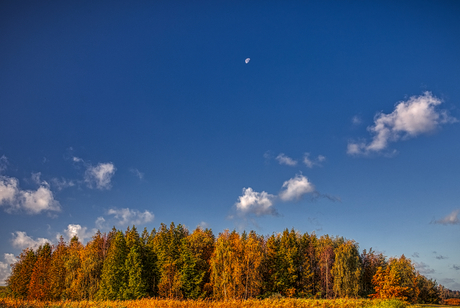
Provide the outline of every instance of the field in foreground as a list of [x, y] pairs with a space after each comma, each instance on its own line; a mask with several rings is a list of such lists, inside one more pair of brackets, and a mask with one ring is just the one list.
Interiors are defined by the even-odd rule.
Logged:
[[[320, 300], [308, 299], [297, 299], [281, 298], [279, 299], [273, 299], [257, 300], [253, 299], [241, 301], [242, 300], [218, 301], [184, 300], [186, 301], [157, 299], [146, 299], [127, 301], [73, 301], [51, 302], [27, 301], [11, 299], [0, 299], [0, 307], [5, 308], [145, 308], [214, 308], [289, 308], [293, 307], [300, 308], [311, 308], [315, 307], [328, 308], [353, 308], [357, 307], [374, 308], [420, 308], [423, 306], [412, 305], [396, 300], [377, 300], [355, 299]], [[439, 307], [450, 307], [448, 306], [436, 306]]]

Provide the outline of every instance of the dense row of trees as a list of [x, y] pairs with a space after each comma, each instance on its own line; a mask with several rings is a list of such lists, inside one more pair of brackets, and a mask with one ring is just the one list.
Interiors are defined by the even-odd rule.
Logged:
[[73, 237], [67, 245], [62, 238], [53, 248], [48, 243], [35, 250], [26, 248], [12, 267], [12, 272], [7, 282], [12, 296], [19, 298], [46, 300], [138, 299], [143, 297], [182, 298], [246, 299], [256, 297], [265, 297], [277, 294], [289, 297], [309, 297], [324, 298], [349, 297], [399, 298], [413, 302], [426, 303], [437, 303], [440, 298], [440, 289], [435, 281], [428, 279], [416, 271], [411, 261], [403, 256], [387, 260], [384, 256], [371, 250], [360, 253], [356, 242], [339, 237], [324, 236], [319, 237], [314, 234], [301, 234], [293, 230], [265, 237], [258, 235], [253, 231], [241, 233], [225, 231], [216, 238], [210, 229], [198, 228], [191, 233], [181, 225], [175, 226], [173, 222], [169, 227], [163, 224], [149, 233], [145, 228], [141, 235], [134, 226], [125, 232], [113, 229], [109, 234], [96, 233], [84, 247], [77, 237]]

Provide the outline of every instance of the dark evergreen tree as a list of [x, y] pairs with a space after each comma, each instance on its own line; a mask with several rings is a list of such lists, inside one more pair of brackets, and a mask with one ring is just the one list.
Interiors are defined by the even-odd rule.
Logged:
[[99, 300], [112, 300], [123, 299], [123, 287], [127, 280], [126, 278], [125, 265], [127, 254], [127, 248], [125, 239], [123, 234], [121, 231], [117, 231], [111, 242], [107, 255], [103, 265], [101, 277], [101, 284], [96, 296]]

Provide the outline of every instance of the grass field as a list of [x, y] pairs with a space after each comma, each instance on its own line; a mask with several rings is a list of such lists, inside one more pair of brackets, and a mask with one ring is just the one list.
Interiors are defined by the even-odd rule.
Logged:
[[183, 301], [175, 300], [145, 299], [129, 301], [74, 301], [50, 302], [28, 301], [9, 299], [0, 299], [0, 307], [5, 308], [187, 308], [209, 308], [213, 307], [220, 308], [294, 308], [311, 308], [315, 307], [328, 308], [353, 308], [357, 307], [372, 308], [411, 308], [434, 307], [451, 307], [453, 306], [431, 305], [411, 305], [401, 301], [395, 300], [384, 300], [348, 299], [325, 300], [280, 298], [281, 299], [250, 300], [240, 301], [241, 300], [229, 301], [217, 301], [187, 300]]

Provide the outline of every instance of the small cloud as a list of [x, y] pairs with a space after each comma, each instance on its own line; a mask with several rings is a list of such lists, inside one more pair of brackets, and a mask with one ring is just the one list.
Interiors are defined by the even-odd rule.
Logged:
[[74, 157], [76, 156], [72, 157], [73, 162], [84, 162], [83, 159], [82, 159], [78, 157]]
[[407, 139], [415, 137], [421, 134], [426, 134], [434, 131], [439, 128], [441, 124], [453, 123], [459, 121], [455, 118], [450, 116], [447, 110], [438, 110], [435, 108], [443, 102], [429, 92], [425, 92], [423, 95], [410, 97], [407, 101], [399, 102], [395, 107], [394, 111], [390, 114], [378, 113], [375, 117], [373, 126], [368, 127], [368, 130], [373, 136], [371, 143], [361, 142], [349, 142], [347, 148], [348, 155], [367, 155], [373, 153], [380, 153], [388, 148], [389, 143]]
[[22, 249], [29, 248], [36, 249], [40, 246], [45, 244], [46, 243], [51, 243], [51, 241], [45, 238], [39, 238], [36, 240], [33, 239], [24, 232], [20, 231], [16, 231], [15, 233], [12, 233], [13, 237], [12, 241], [12, 245], [17, 248]]
[[443, 218], [438, 220], [433, 221], [432, 223], [439, 224], [447, 225], [452, 224], [452, 225], [460, 223], [460, 221], [458, 217], [458, 215], [460, 211], [459, 209], [452, 211], [450, 214]]
[[460, 265], [454, 265], [456, 264], [452, 265], [452, 268], [455, 270], [460, 270]]
[[138, 225], [150, 222], [154, 220], [154, 214], [146, 210], [144, 212], [140, 212], [140, 211], [127, 208], [123, 208], [121, 209], [109, 209], [108, 215], [114, 215], [114, 219], [118, 219], [118, 223], [122, 225]]
[[[97, 231], [96, 229], [90, 230], [89, 232], [87, 227], [84, 227], [78, 224], [69, 224], [66, 230], [64, 230], [65, 238], [68, 242], [69, 241], [75, 236], [77, 236], [80, 241], [83, 242], [87, 239], [91, 238]], [[57, 237], [58, 238], [62, 235], [58, 234]]]
[[107, 225], [105, 223], [106, 220], [102, 217], [98, 217], [95, 222], [96, 227], [100, 230], [103, 230], [107, 228]]
[[9, 163], [7, 157], [4, 155], [3, 154], [0, 158], [0, 172], [2, 172], [7, 169], [7, 167]]
[[245, 61], [246, 65], [247, 64], [250, 62], [250, 58], [246, 58]]
[[96, 166], [89, 165], [85, 173], [85, 181], [89, 188], [93, 188], [95, 184], [97, 189], [103, 190], [104, 189], [111, 189], [111, 180], [116, 170], [116, 169], [113, 163], [100, 163]]
[[[44, 182], [40, 183], [42, 185], [36, 190], [20, 190], [18, 180], [15, 178], [4, 176], [0, 176], [0, 206], [4, 206], [7, 213], [10, 213], [22, 210], [29, 214], [38, 214], [44, 211], [60, 211], [61, 209], [59, 202], [55, 200], [53, 194], [50, 189], [48, 183]], [[38, 175], [38, 182], [39, 180], [39, 173]]]
[[272, 152], [268, 150], [268, 151], [265, 152], [263, 156], [265, 160], [265, 162], [267, 165], [272, 158], [273, 158], [273, 154]]
[[362, 123], [362, 121], [360, 117], [356, 115], [354, 116], [353, 116], [352, 120], [352, 124], [354, 125], [358, 125]]
[[326, 157], [322, 155], [317, 155], [319, 156], [315, 159], [310, 159], [310, 153], [306, 152], [304, 155], [303, 161], [305, 165], [309, 168], [313, 168], [315, 166], [321, 166], [321, 162], [325, 161], [326, 159]]
[[198, 226], [202, 228], [203, 229], [209, 228], [209, 224], [203, 221], [201, 221]]
[[140, 172], [139, 170], [135, 168], [132, 168], [128, 170], [141, 180], [144, 178], [144, 173]]
[[430, 268], [428, 265], [422, 262], [419, 263], [415, 262], [414, 261], [414, 265], [417, 271], [419, 271], [420, 274], [424, 275], [431, 274], [435, 273], [435, 270]]
[[414, 252], [412, 255], [413, 258], [419, 258], [419, 253], [418, 252]]
[[283, 153], [280, 153], [276, 158], [280, 164], [282, 164], [290, 166], [295, 166], [297, 165], [297, 161], [296, 161], [291, 158], [287, 156]]
[[56, 187], [58, 191], [60, 191], [66, 188], [75, 186], [76, 185], [74, 181], [72, 180], [67, 180], [63, 178], [59, 179], [58, 178], [54, 178], [52, 179], [51, 180], [51, 185], [52, 183], [53, 187]]
[[436, 259], [441, 260], [448, 259], [448, 257], [440, 255], [439, 255], [435, 257]]
[[296, 177], [284, 182], [282, 188], [285, 189], [281, 191], [279, 195], [282, 201], [286, 201], [299, 200], [304, 194], [311, 193], [315, 191], [315, 189], [312, 183], [308, 181], [306, 177], [302, 175], [297, 175]]
[[275, 196], [267, 193], [263, 190], [261, 193], [253, 191], [251, 187], [243, 189], [243, 195], [238, 198], [239, 201], [235, 204], [238, 213], [244, 216], [249, 214], [253, 214], [257, 216], [270, 215], [277, 215], [277, 212], [273, 205], [273, 201]]

